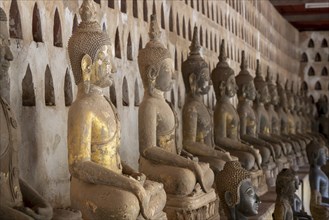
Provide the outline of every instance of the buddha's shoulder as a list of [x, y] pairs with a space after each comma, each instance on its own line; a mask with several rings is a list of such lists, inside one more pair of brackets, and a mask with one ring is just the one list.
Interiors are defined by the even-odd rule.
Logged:
[[77, 115], [85, 114], [94, 110], [97, 108], [97, 103], [94, 102], [96, 101], [90, 98], [84, 98], [82, 99], [78, 99], [74, 101], [70, 107], [69, 111], [69, 115], [72, 114], [79, 114]]

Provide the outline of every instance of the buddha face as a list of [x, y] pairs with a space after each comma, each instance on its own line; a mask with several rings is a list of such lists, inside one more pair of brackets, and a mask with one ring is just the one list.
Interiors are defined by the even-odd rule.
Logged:
[[254, 81], [249, 81], [245, 86], [245, 94], [246, 98], [253, 101], [256, 97], [256, 91], [255, 86], [253, 82]]
[[99, 49], [92, 67], [94, 74], [91, 75], [91, 83], [102, 88], [103, 88], [107, 87], [112, 85], [113, 79], [111, 76], [112, 67], [111, 60], [111, 50], [109, 45], [104, 45]]
[[271, 102], [273, 105], [277, 105], [279, 102], [279, 97], [278, 92], [276, 86], [275, 86], [271, 85], [273, 86], [268, 86], [269, 90], [270, 98]]
[[319, 149], [317, 155], [316, 161], [315, 161], [318, 166], [322, 166], [326, 164], [327, 160], [327, 151], [326, 147], [323, 147]]
[[269, 102], [271, 98], [270, 95], [269, 91], [267, 86], [263, 86], [258, 90], [259, 100], [260, 102], [265, 104]]
[[0, 22], [0, 80], [4, 78], [8, 77], [8, 70], [10, 66], [10, 61], [14, 60], [13, 59], [13, 56], [11, 51], [9, 47], [10, 45], [9, 36], [8, 38], [7, 22], [1, 21]]
[[260, 202], [260, 200], [256, 193], [254, 188], [250, 180], [246, 180], [241, 184], [239, 192], [240, 194], [240, 202], [237, 206], [237, 210], [244, 216], [248, 217], [249, 216], [253, 216], [258, 214], [258, 210]]
[[209, 69], [207, 68], [203, 68], [198, 78], [197, 84], [198, 88], [198, 92], [203, 95], [207, 94], [209, 92], [210, 86], [211, 82], [210, 84]]
[[234, 75], [233, 73], [232, 75], [228, 77], [226, 84], [225, 94], [229, 97], [231, 97], [235, 96], [235, 95], [237, 91], [237, 86]]
[[167, 58], [162, 61], [161, 61], [159, 69], [158, 75], [155, 81], [155, 88], [161, 91], [166, 92], [171, 90], [174, 82], [174, 66], [173, 61], [171, 58]]

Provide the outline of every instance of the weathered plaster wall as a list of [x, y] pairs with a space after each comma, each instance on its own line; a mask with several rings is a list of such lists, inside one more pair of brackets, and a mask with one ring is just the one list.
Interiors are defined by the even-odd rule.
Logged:
[[[278, 14], [269, 1], [245, 0], [214, 1], [208, 0], [136, 0], [101, 0], [97, 7], [99, 12], [99, 21], [111, 38], [113, 45], [113, 54], [121, 53], [121, 58], [115, 58], [118, 71], [115, 75], [115, 96], [111, 95], [112, 100], [116, 99], [116, 103], [122, 125], [122, 141], [121, 152], [122, 158], [134, 167], [138, 168], [138, 131], [137, 127], [138, 101], [142, 99], [143, 90], [137, 63], [137, 56], [140, 46], [144, 47], [148, 40], [148, 25], [149, 17], [154, 8], [158, 17], [158, 21], [164, 28], [162, 37], [164, 44], [168, 46], [175, 60], [178, 79], [172, 93], [167, 94], [167, 99], [173, 102], [180, 118], [185, 91], [181, 75], [181, 62], [187, 58], [192, 33], [194, 25], [198, 26], [201, 31], [200, 38], [203, 48], [203, 54], [211, 69], [217, 64], [221, 38], [226, 40], [229, 62], [232, 67], [238, 74], [242, 50], [246, 50], [251, 74], [255, 73], [256, 59], [260, 58], [264, 74], [268, 64], [274, 73], [279, 73], [282, 79], [297, 79], [299, 66], [299, 33]], [[69, 175], [68, 171], [66, 138], [67, 130], [67, 113], [69, 107], [65, 106], [65, 98], [64, 87], [67, 68], [73, 85], [71, 89], [75, 95], [76, 90], [68, 58], [67, 43], [73, 28], [75, 14], [79, 20], [78, 9], [83, 1], [47, 1], [37, 0], [33, 1], [17, 0], [18, 12], [12, 9], [15, 1], [0, 1], [0, 5], [11, 18], [11, 28], [15, 29], [20, 21], [22, 32], [22, 40], [13, 35], [11, 39], [11, 48], [15, 57], [10, 69], [11, 89], [11, 105], [15, 112], [22, 131], [22, 143], [20, 147], [20, 161], [21, 175], [30, 183], [55, 206], [65, 206], [69, 204]], [[29, 64], [33, 78], [35, 97], [35, 106], [22, 106], [22, 82]], [[54, 88], [55, 106], [45, 106], [45, 90], [49, 89], [45, 84], [45, 72], [48, 64], [50, 70]], [[32, 29], [34, 8], [36, 4], [39, 8], [43, 42], [35, 42], [33, 36], [37, 34]], [[54, 46], [53, 34], [55, 26], [60, 22], [54, 18], [57, 9], [61, 26], [62, 38], [62, 47]], [[205, 103], [212, 109], [215, 103], [213, 88], [205, 99]], [[126, 12], [122, 12], [123, 5], [126, 1]], [[124, 106], [122, 100], [129, 102], [128, 106]], [[137, 8], [133, 10], [133, 3], [137, 3]], [[127, 87], [122, 85], [126, 77]], [[127, 41], [130, 34], [131, 44]], [[129, 58], [126, 54], [133, 54]], [[181, 143], [181, 134], [178, 141]]]

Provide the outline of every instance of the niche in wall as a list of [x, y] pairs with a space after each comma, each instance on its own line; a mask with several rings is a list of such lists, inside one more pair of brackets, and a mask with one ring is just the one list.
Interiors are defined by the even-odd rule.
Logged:
[[56, 7], [54, 18], [53, 35], [53, 45], [57, 47], [63, 47], [62, 39], [62, 35], [61, 24], [59, 13], [58, 14], [58, 10]]
[[73, 100], [72, 83], [70, 73], [68, 67], [66, 70], [64, 85], [64, 94], [65, 102], [65, 106], [71, 106], [71, 105], [73, 101]]
[[45, 73], [45, 105], [48, 106], [55, 106], [55, 95], [53, 81], [52, 75], [50, 69], [48, 65], [47, 65]]
[[123, 78], [122, 91], [122, 105], [125, 106], [129, 106], [129, 90], [128, 83], [126, 77]]
[[11, 3], [9, 14], [9, 33], [11, 38], [22, 39], [23, 39], [22, 33], [21, 20], [20, 14], [17, 2], [17, 0], [12, 0]]
[[35, 42], [43, 42], [42, 33], [42, 27], [41, 23], [40, 14], [37, 3], [35, 3], [33, 11], [32, 25], [32, 29], [33, 39]]
[[35, 95], [33, 79], [32, 73], [30, 68], [29, 64], [28, 64], [25, 76], [24, 77], [22, 83], [22, 105], [25, 106], [35, 106]]
[[136, 78], [135, 82], [135, 86], [134, 90], [135, 90], [134, 104], [137, 108], [140, 104], [140, 101], [139, 88], [138, 80]]
[[112, 84], [109, 89], [109, 93], [110, 99], [112, 103], [116, 108], [117, 106], [117, 102], [116, 89], [114, 81], [113, 80]]

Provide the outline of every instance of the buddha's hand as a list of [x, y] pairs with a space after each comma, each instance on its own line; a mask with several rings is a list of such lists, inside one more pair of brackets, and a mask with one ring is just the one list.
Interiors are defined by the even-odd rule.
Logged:
[[229, 154], [231, 153], [227, 152], [216, 151], [217, 155], [217, 157], [218, 157], [225, 161], [225, 162], [232, 161], [237, 161], [238, 159], [238, 158], [231, 155]]
[[142, 185], [143, 185], [146, 179], [146, 178], [145, 174], [137, 172], [133, 173], [132, 172], [131, 177], [132, 177], [136, 180], [140, 182], [141, 184]]
[[204, 175], [207, 170], [208, 168], [209, 170], [209, 164], [207, 163], [200, 163], [194, 162], [194, 172], [196, 176], [197, 181], [201, 186], [201, 187], [205, 192], [209, 192], [211, 188], [211, 186], [207, 186], [206, 182], [207, 182], [205, 175]]
[[[32, 217], [33, 218], [37, 220], [50, 220], [52, 217], [52, 210], [46, 210], [49, 208], [34, 208], [32, 209], [27, 207], [20, 207], [19, 210], [27, 215]], [[32, 210], [34, 209], [38, 209], [36, 210]]]

